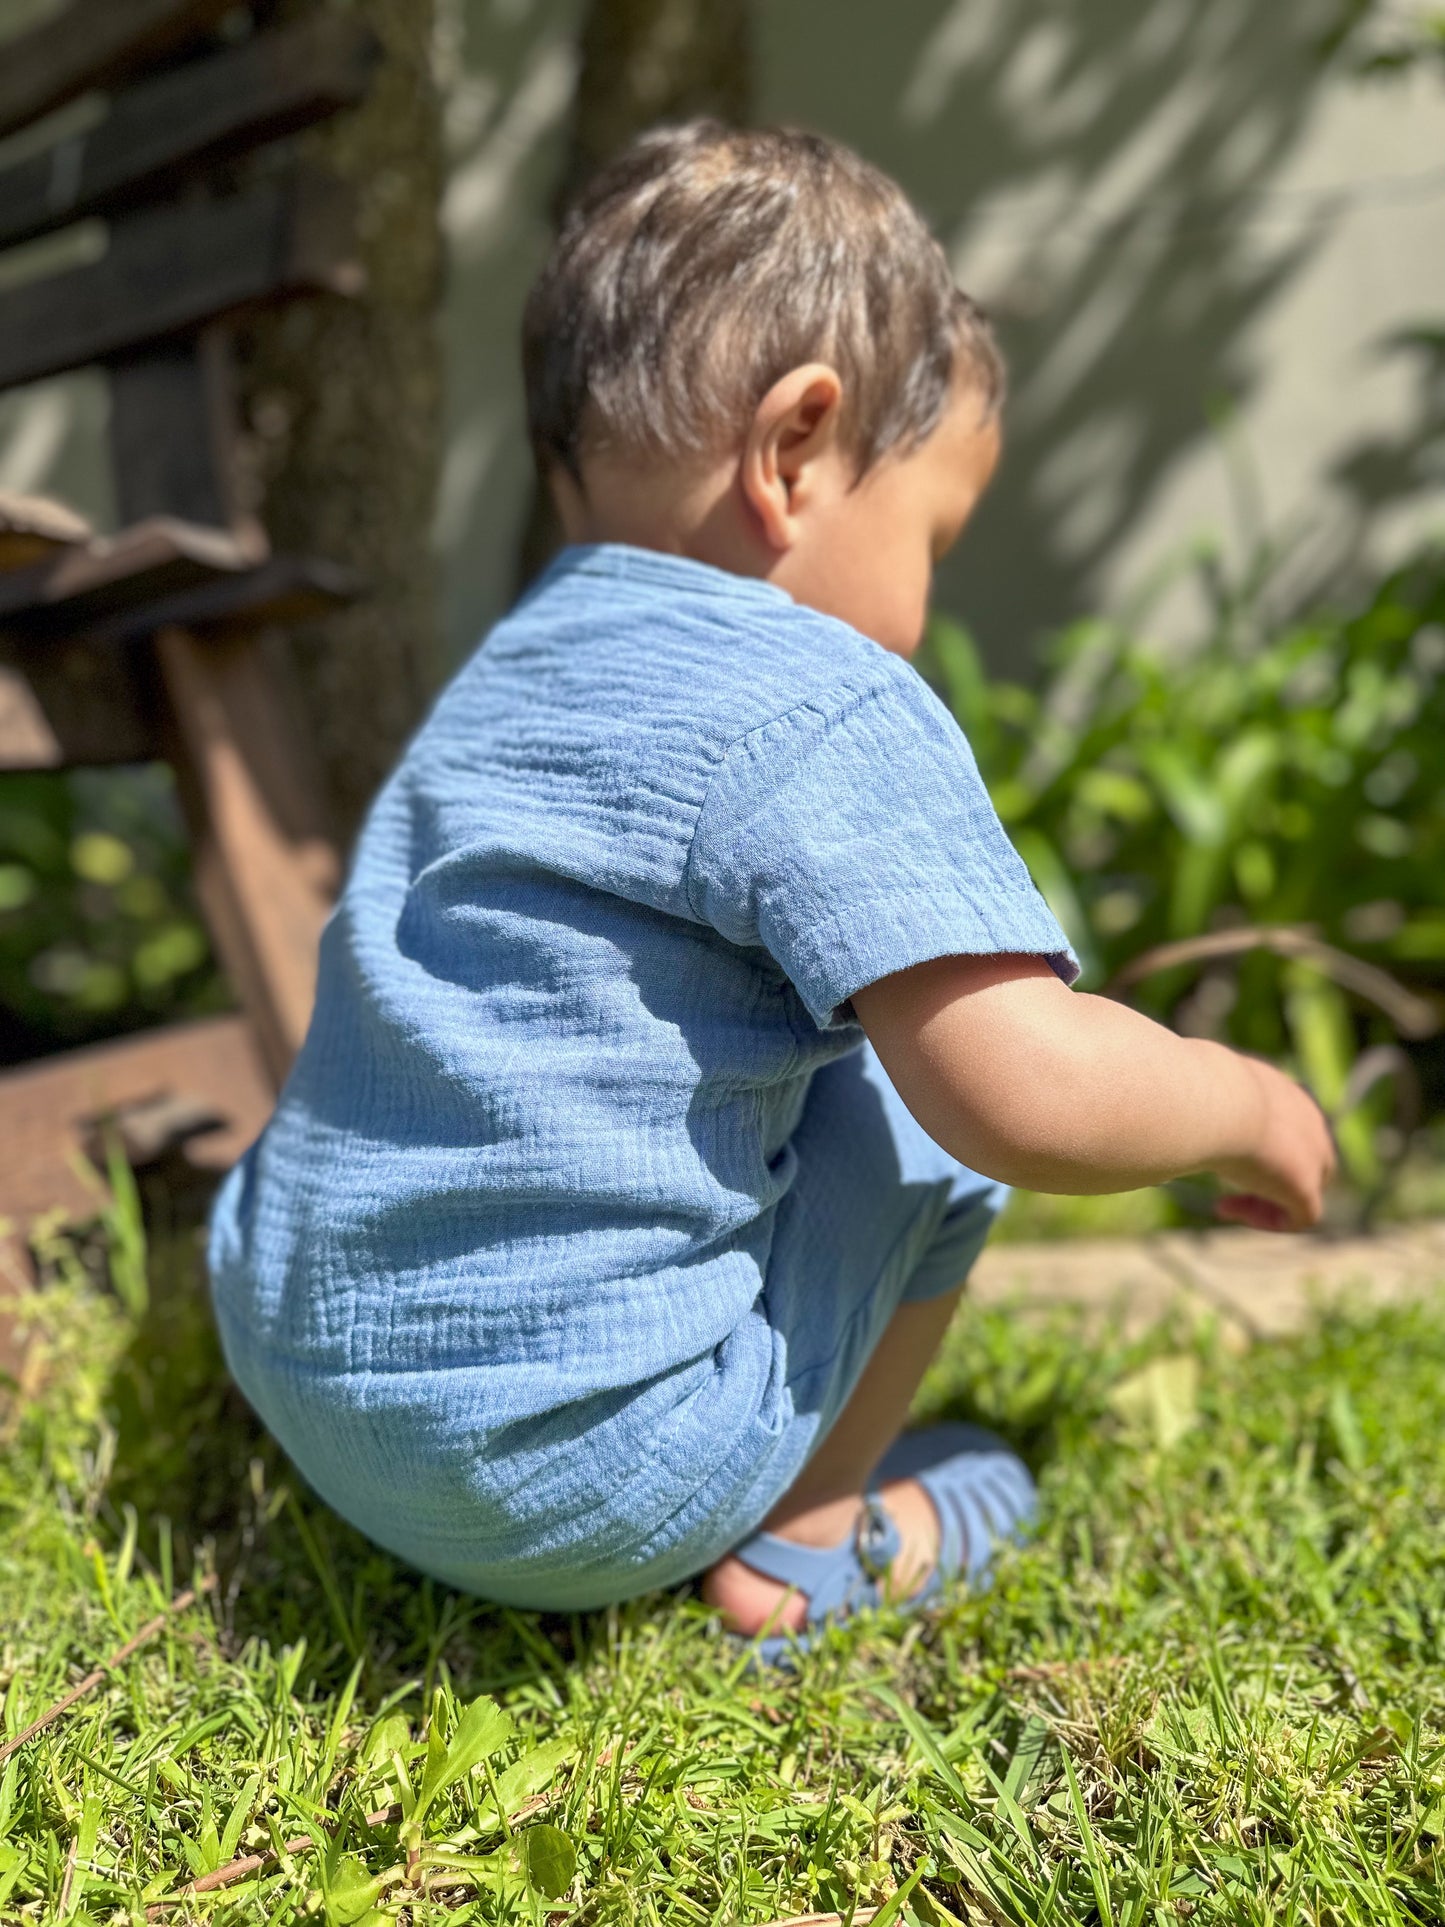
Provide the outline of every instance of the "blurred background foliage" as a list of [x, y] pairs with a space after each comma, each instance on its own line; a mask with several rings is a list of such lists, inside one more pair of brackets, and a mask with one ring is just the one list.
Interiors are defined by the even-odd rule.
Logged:
[[[1185, 1033], [1219, 1039], [1289, 1064], [1333, 1115], [1357, 1213], [1417, 1195], [1423, 1207], [1445, 1207], [1445, 1189], [1420, 1178], [1445, 1147], [1431, 1138], [1445, 1109], [1445, 1057], [1437, 1037], [1445, 1006], [1445, 548], [1431, 548], [1378, 583], [1358, 608], [1269, 620], [1271, 556], [1234, 582], [1208, 547], [1191, 557], [1208, 614], [1202, 633], [1181, 649], [1149, 639], [1146, 604], [1122, 620], [1080, 622], [1054, 640], [1041, 686], [988, 678], [969, 633], [944, 615], [933, 618], [921, 664], [962, 721], [1005, 825], [1073, 942], [1089, 989], [1104, 989], [1159, 947], [1234, 931], [1278, 930], [1330, 945], [1337, 959], [1268, 949], [1161, 962], [1129, 987], [1130, 999]], [[1389, 982], [1349, 968], [1351, 959], [1388, 973]]]
[[189, 855], [168, 767], [151, 767], [9, 775], [0, 786], [0, 1061], [14, 1063], [46, 1052], [170, 1019], [208, 1014], [230, 1003], [189, 891]]
[[[1409, 974], [1445, 972], [1445, 548], [1387, 577], [1357, 612], [1314, 614], [1262, 631], [1258, 585], [1230, 586], [1207, 557], [1199, 564], [1213, 616], [1204, 634], [1186, 650], [1151, 645], [1141, 619], [1079, 623], [1052, 644], [1047, 677], [1040, 687], [986, 678], [968, 632], [943, 616], [933, 619], [924, 662], [966, 729], [1003, 820], [1076, 944], [1089, 983], [1098, 988], [1144, 948], [1237, 924], [1310, 926], [1329, 941]], [[1248, 982], [1256, 958], [1228, 997], [1194, 998], [1185, 1026], [1266, 1053], [1285, 1042], [1276, 1002]], [[1153, 989], [1167, 1008], [1170, 984]]]

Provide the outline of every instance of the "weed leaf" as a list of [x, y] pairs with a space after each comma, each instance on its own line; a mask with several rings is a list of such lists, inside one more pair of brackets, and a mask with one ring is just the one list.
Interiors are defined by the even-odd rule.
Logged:
[[559, 1899], [567, 1892], [575, 1875], [577, 1863], [576, 1850], [569, 1836], [556, 1827], [541, 1822], [524, 1830], [518, 1837], [518, 1846], [529, 1884], [546, 1898]]
[[435, 1721], [429, 1738], [427, 1760], [412, 1819], [419, 1826], [438, 1793], [462, 1778], [481, 1762], [494, 1756], [504, 1746], [512, 1731], [511, 1719], [490, 1696], [481, 1696], [467, 1708], [449, 1745], [442, 1746]]
[[348, 1855], [341, 1859], [330, 1879], [324, 1897], [328, 1927], [352, 1927], [371, 1911], [381, 1890], [382, 1880], [371, 1875], [357, 1858]]

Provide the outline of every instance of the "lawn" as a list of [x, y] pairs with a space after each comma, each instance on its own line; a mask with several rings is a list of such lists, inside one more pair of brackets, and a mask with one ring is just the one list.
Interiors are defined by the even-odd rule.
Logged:
[[[982, 1417], [1014, 1438], [1041, 1474], [1046, 1516], [1036, 1543], [1005, 1558], [993, 1592], [914, 1619], [882, 1615], [833, 1633], [794, 1676], [758, 1676], [686, 1595], [568, 1620], [494, 1609], [419, 1579], [362, 1542], [302, 1490], [223, 1382], [188, 1238], [163, 1239], [146, 1276], [133, 1224], [118, 1218], [108, 1254], [53, 1247], [37, 1374], [0, 1420], [0, 1683], [9, 1738], [196, 1581], [210, 1587], [0, 1768], [0, 1919], [417, 1921], [761, 1922], [818, 1911], [888, 1922], [1416, 1922], [1445, 1920], [1445, 1305], [1324, 1324], [1303, 1340], [1237, 1353], [1208, 1332], [1161, 1332], [1134, 1346], [1060, 1316], [1053, 1324], [964, 1310], [920, 1410]], [[186, 1883], [243, 1858], [252, 1872], [188, 1898]]]

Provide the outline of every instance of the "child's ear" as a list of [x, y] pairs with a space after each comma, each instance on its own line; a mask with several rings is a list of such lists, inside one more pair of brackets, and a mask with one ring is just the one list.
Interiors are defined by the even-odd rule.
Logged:
[[813, 363], [794, 369], [777, 381], [758, 404], [741, 456], [740, 477], [743, 492], [769, 545], [782, 554], [796, 542], [798, 520], [810, 504], [820, 461], [837, 448], [843, 387], [836, 370], [824, 363]]

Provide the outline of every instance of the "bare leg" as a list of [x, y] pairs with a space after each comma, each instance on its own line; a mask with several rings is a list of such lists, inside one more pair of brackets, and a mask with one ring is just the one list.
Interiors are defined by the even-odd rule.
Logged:
[[[839, 1545], [856, 1527], [867, 1477], [904, 1425], [913, 1395], [946, 1330], [959, 1299], [959, 1291], [898, 1308], [835, 1425], [793, 1485], [764, 1522], [768, 1531], [809, 1546]], [[777, 1630], [801, 1628], [807, 1602], [728, 1554], [705, 1574], [700, 1591], [705, 1601], [721, 1610], [732, 1629], [750, 1636], [769, 1623]], [[902, 1536], [902, 1549], [892, 1572], [896, 1595], [906, 1598], [925, 1581], [937, 1558], [940, 1527], [932, 1503], [915, 1480], [883, 1486], [881, 1494]]]

